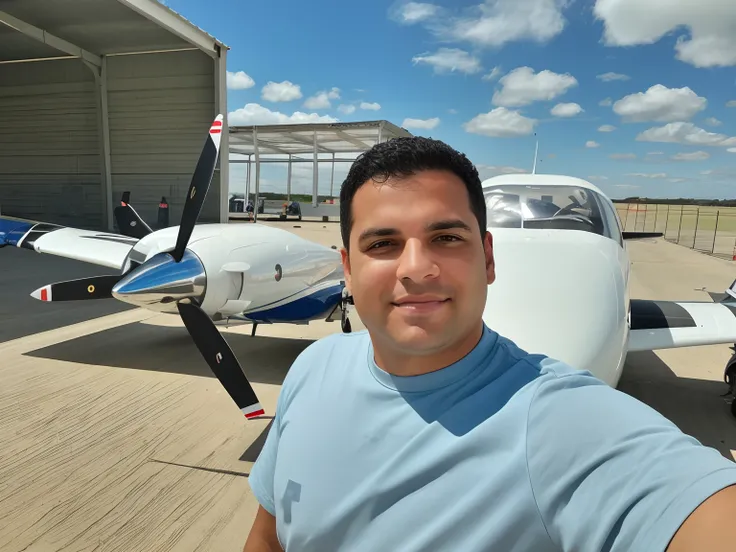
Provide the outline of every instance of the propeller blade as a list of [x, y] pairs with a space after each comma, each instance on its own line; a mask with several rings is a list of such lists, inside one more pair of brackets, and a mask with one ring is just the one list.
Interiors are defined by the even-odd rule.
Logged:
[[225, 389], [246, 417], [250, 419], [265, 414], [251, 385], [245, 376], [235, 356], [225, 340], [206, 313], [197, 305], [180, 301], [177, 305], [182, 319], [195, 344], [206, 361]]
[[122, 278], [122, 275], [106, 275], [104, 276], [96, 276], [61, 282], [53, 283], [42, 287], [31, 293], [31, 296], [39, 300], [48, 302], [86, 300], [91, 299], [103, 299], [112, 298], [112, 289], [117, 282]]
[[121, 234], [134, 238], [141, 239], [153, 232], [152, 230], [129, 203], [130, 191], [125, 191], [121, 200], [121, 204], [114, 209], [114, 216], [119, 230]]
[[182, 259], [184, 252], [200, 213], [212, 180], [218, 156], [223, 124], [223, 115], [219, 114], [210, 128], [208, 136], [194, 172], [185, 202], [175, 248], [171, 254], [177, 263]]

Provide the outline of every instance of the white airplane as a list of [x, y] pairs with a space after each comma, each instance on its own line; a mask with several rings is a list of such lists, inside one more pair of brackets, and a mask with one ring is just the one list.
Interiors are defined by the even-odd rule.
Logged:
[[[540, 352], [591, 372], [612, 387], [617, 387], [628, 352], [717, 344], [736, 344], [736, 281], [715, 301], [657, 301], [630, 298], [630, 264], [626, 240], [663, 236], [659, 233], [623, 232], [613, 203], [600, 189], [585, 180], [559, 175], [517, 174], [493, 177], [483, 182], [488, 218], [488, 228], [492, 232], [498, 279], [489, 287], [484, 320], [493, 329], [509, 337], [529, 352]], [[726, 364], [724, 379], [734, 393], [736, 386], [736, 357], [735, 353]], [[731, 412], [736, 415], [735, 400]]]
[[[151, 231], [125, 199], [115, 212], [122, 234], [89, 231], [0, 216], [0, 245], [10, 245], [114, 268], [118, 274], [50, 284], [31, 293], [42, 301], [56, 301], [113, 298], [155, 311], [178, 313], [209, 366], [248, 419], [265, 413], [238, 363], [215, 324], [229, 322], [264, 323], [307, 323], [312, 320], [341, 318], [343, 331], [349, 332], [348, 308], [352, 301], [345, 291], [339, 251], [302, 239], [290, 232], [257, 224], [195, 224], [211, 181], [219, 149], [222, 116], [216, 117], [192, 179], [180, 226]], [[736, 342], [736, 282], [726, 291], [726, 302], [680, 302], [631, 299], [629, 295], [629, 260], [625, 240], [662, 236], [658, 233], [623, 233], [613, 203], [596, 187], [585, 180], [564, 176], [531, 174], [500, 176], [483, 181], [490, 230], [493, 235], [498, 279], [489, 287], [484, 322], [531, 352], [540, 352], [588, 370], [609, 385], [617, 387], [628, 352]], [[736, 353], [727, 364], [724, 378], [733, 391], [736, 386]]]
[[348, 310], [351, 300], [344, 291], [344, 275], [339, 251], [305, 240], [288, 231], [259, 224], [196, 224], [212, 179], [219, 150], [223, 116], [219, 115], [212, 124], [188, 191], [180, 226], [152, 231], [124, 199], [115, 212], [121, 234], [93, 231], [0, 216], [0, 247], [9, 245], [113, 268], [118, 274], [48, 284], [30, 294], [41, 301], [63, 301], [113, 298], [154, 311], [180, 314], [195, 343], [215, 374], [247, 418], [259, 417], [265, 412], [215, 323], [253, 323], [253, 334], [259, 323], [290, 323], [303, 324], [320, 319], [331, 321], [341, 319], [342, 331], [351, 332]]

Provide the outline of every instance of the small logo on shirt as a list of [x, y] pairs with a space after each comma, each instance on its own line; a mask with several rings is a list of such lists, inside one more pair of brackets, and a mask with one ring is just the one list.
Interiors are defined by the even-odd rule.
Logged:
[[289, 524], [292, 519], [292, 504], [300, 501], [301, 491], [301, 484], [289, 479], [286, 486], [283, 496], [284, 521]]

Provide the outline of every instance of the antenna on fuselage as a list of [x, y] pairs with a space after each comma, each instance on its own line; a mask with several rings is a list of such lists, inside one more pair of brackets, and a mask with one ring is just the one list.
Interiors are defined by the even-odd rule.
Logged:
[[[538, 153], [539, 140], [537, 138], [536, 143], [535, 153], [534, 160], [532, 174], [536, 174], [536, 167], [537, 163]], [[536, 137], [536, 133], [534, 133], [535, 138]]]

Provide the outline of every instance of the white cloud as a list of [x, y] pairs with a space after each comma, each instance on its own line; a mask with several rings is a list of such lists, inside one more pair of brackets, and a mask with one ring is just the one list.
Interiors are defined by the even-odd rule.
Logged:
[[684, 182], [688, 179], [684, 178], [672, 178], [668, 180], [668, 181], [672, 183], [677, 183]]
[[392, 11], [392, 18], [400, 22], [407, 24], [413, 24], [428, 20], [432, 18], [438, 14], [440, 10], [438, 6], [428, 3], [410, 2], [396, 6]]
[[677, 161], [701, 161], [706, 160], [710, 158], [710, 154], [706, 152], [702, 151], [695, 151], [697, 152], [685, 153], [678, 153], [670, 158]]
[[354, 105], [346, 104], [340, 104], [337, 109], [339, 111], [342, 113], [347, 114], [351, 114], [355, 112], [356, 108]]
[[463, 50], [455, 48], [440, 48], [434, 54], [427, 53], [416, 56], [411, 59], [414, 64], [424, 63], [432, 66], [435, 74], [444, 74], [458, 72], [469, 74], [479, 73], [482, 69], [480, 59]]
[[242, 90], [251, 88], [255, 85], [255, 81], [249, 75], [242, 71], [234, 72], [227, 71], [226, 76], [227, 88], [233, 90]]
[[562, 11], [569, 4], [569, 0], [485, 0], [487, 1], [465, 11], [467, 15], [458, 17], [442, 14], [428, 26], [439, 38], [469, 42], [477, 46], [498, 47], [510, 42], [530, 40], [541, 43], [550, 40], [562, 32], [566, 24]]
[[635, 140], [640, 141], [675, 143], [702, 146], [736, 146], [736, 137], [729, 137], [723, 134], [711, 133], [690, 123], [680, 122], [674, 122], [664, 126], [651, 128], [639, 134]]
[[591, 176], [587, 176], [588, 180], [592, 181], [596, 181], [609, 180], [609, 178], [605, 176], [595, 175]]
[[654, 44], [664, 37], [677, 33], [677, 39], [675, 44], [676, 58], [697, 67], [736, 66], [736, 11], [732, 0], [679, 0], [659, 1], [627, 0], [597, 0], [594, 7], [594, 16], [604, 22], [604, 43], [609, 46], [628, 46]]
[[303, 106], [308, 109], [328, 109], [332, 107], [331, 100], [340, 99], [340, 88], [333, 87], [330, 91], [321, 91], [306, 100]]
[[603, 125], [598, 128], [599, 133], [600, 132], [612, 132], [616, 130], [616, 127], [612, 125]]
[[554, 106], [550, 111], [553, 116], [560, 117], [573, 117], [583, 112], [584, 111], [580, 105], [576, 103], [561, 103]]
[[605, 82], [608, 82], [620, 80], [623, 81], [631, 79], [628, 75], [611, 72], [608, 73], [597, 75], [597, 78]]
[[707, 119], [704, 122], [710, 126], [721, 126], [723, 123], [715, 117], [711, 117]]
[[547, 101], [552, 100], [566, 93], [571, 88], [578, 85], [578, 81], [569, 74], [558, 74], [548, 70], [543, 70], [536, 74], [533, 68], [524, 66], [515, 69], [500, 79], [501, 90], [494, 93], [492, 102], [496, 105], [506, 107], [515, 107], [528, 105], [536, 101]]
[[699, 96], [688, 87], [673, 89], [658, 84], [651, 87], [645, 92], [641, 92], [629, 95], [616, 102], [613, 107], [614, 112], [623, 117], [626, 122], [642, 122], [649, 121], [664, 122], [685, 121], [690, 119], [697, 113], [705, 109], [707, 105], [707, 99]]
[[600, 144], [594, 141], [587, 141], [586, 144], [586, 148], [596, 148], [600, 147]]
[[316, 113], [305, 113], [297, 111], [290, 115], [271, 110], [265, 107], [255, 103], [248, 103], [244, 107], [228, 113], [228, 124], [234, 126], [242, 126], [272, 124], [301, 123], [324, 123], [337, 122], [338, 119], [325, 115], [321, 116]]
[[485, 180], [494, 176], [509, 174], [526, 174], [530, 172], [529, 170], [511, 166], [500, 166], [480, 164], [475, 166], [479, 173], [481, 180]]
[[613, 103], [611, 98], [607, 98], [599, 102], [599, 105], [604, 107], [608, 107], [612, 105], [612, 103]]
[[636, 159], [636, 155], [632, 153], [627, 153], [623, 154], [615, 153], [616, 154], [611, 154], [610, 153], [609, 158], [616, 160], [631, 160]]
[[653, 179], [657, 179], [666, 178], [668, 174], [664, 173], [629, 173], [625, 176], [635, 177], [648, 178]]
[[728, 148], [727, 151], [731, 153], [736, 153], [736, 147], [732, 148]]
[[284, 102], [293, 101], [302, 98], [302, 94], [300, 86], [294, 84], [287, 80], [286, 80], [279, 83], [270, 81], [262, 88], [262, 98], [267, 101], [274, 102]]
[[433, 129], [440, 123], [440, 119], [436, 117], [428, 119], [421, 119], [405, 118], [401, 126], [407, 129], [413, 128], [422, 129]]
[[732, 108], [730, 107], [736, 107], [736, 100], [731, 100], [726, 103], [726, 107]]
[[463, 128], [470, 133], [494, 137], [518, 137], [532, 134], [537, 121], [522, 115], [517, 111], [507, 109], [503, 107], [498, 107], [487, 113], [479, 114], [471, 120], [463, 124]]
[[374, 102], [372, 103], [365, 102], [361, 102], [360, 107], [361, 109], [366, 110], [372, 110], [376, 111], [381, 109], [381, 108], [380, 104]]
[[494, 80], [500, 76], [502, 71], [501, 70], [500, 66], [495, 66], [491, 71], [491, 72], [483, 76], [482, 79], [484, 81], [490, 81]]
[[450, 114], [456, 114], [459, 112], [456, 109], [452, 108], [448, 109], [448, 111]]

